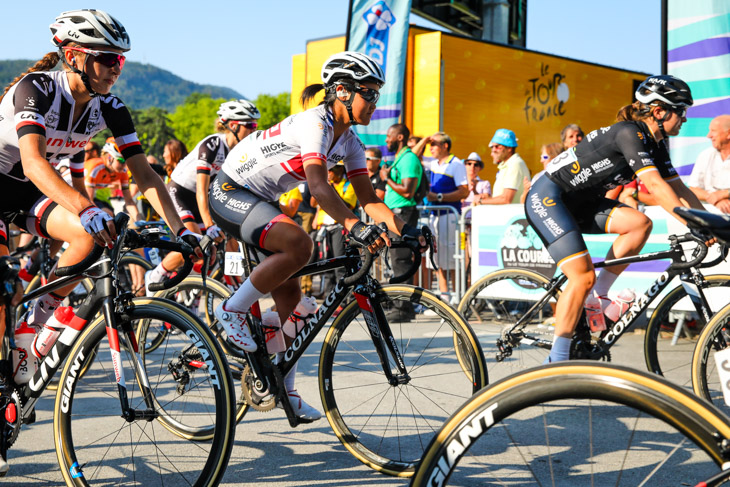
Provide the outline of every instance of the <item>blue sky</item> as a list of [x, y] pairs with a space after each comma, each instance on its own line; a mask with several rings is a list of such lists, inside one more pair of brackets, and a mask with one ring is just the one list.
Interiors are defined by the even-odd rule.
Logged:
[[[181, 0], [175, 2], [128, 0], [124, 2], [101, 0], [90, 2], [37, 0], [4, 2], [2, 10], [3, 25], [0, 41], [0, 59], [38, 59], [51, 50], [49, 25], [61, 11], [79, 8], [94, 8], [106, 10], [122, 22], [130, 33], [132, 48], [128, 55], [129, 60], [153, 64], [194, 82], [228, 86], [251, 98], [261, 93], [278, 93], [290, 90], [291, 56], [305, 51], [307, 40], [345, 34], [348, 0], [249, 0], [209, 2]], [[587, 0], [529, 0], [527, 42], [530, 49], [617, 67], [646, 72], [658, 72], [660, 68], [660, 0], [613, 0], [609, 2]], [[428, 22], [412, 17], [412, 23], [431, 26]]]

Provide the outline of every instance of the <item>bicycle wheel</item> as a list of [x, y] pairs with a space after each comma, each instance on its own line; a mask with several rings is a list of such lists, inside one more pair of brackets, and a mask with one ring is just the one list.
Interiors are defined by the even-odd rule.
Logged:
[[[647, 326], [644, 347], [646, 364], [649, 371], [662, 375], [673, 382], [689, 389], [692, 389], [691, 362], [697, 338], [704, 326], [704, 319], [699, 317], [684, 287], [680, 285], [670, 291], [657, 306], [651, 317]], [[707, 300], [713, 315], [727, 303], [730, 290], [730, 275], [707, 275], [700, 286]]]
[[[243, 353], [229, 345], [223, 335], [224, 331], [218, 324], [213, 313], [220, 302], [228, 298], [232, 293], [227, 286], [217, 281], [206, 279], [204, 287], [202, 276], [189, 276], [172, 289], [158, 292], [154, 297], [167, 299], [174, 301], [192, 311], [203, 323], [207, 324], [223, 349], [231, 371], [234, 382], [236, 394], [236, 422], [240, 422], [247, 410], [245, 400], [241, 390], [241, 384], [242, 372], [245, 365]], [[168, 334], [172, 332], [169, 324], [148, 320], [140, 321], [137, 331], [137, 337], [140, 344], [144, 343], [145, 354], [154, 351], [169, 339]]]
[[[136, 296], [144, 296], [144, 273], [156, 267], [150, 262], [136, 253], [128, 252], [121, 259], [119, 264], [118, 275], [120, 286], [122, 292], [130, 292]], [[142, 272], [136, 271], [133, 266], [139, 266]]]
[[[389, 322], [395, 342], [402, 356], [408, 376], [402, 377], [395, 383], [388, 382], [370, 335], [370, 329], [356, 300], [350, 301], [336, 318], [325, 338], [320, 356], [319, 371], [320, 392], [327, 418], [336, 435], [354, 456], [373, 469], [389, 475], [411, 476], [429, 438], [458, 406], [487, 382], [484, 360], [477, 338], [464, 320], [434, 294], [421, 288], [405, 285], [386, 285], [377, 291], [377, 299], [386, 312], [397, 301], [405, 301], [427, 310], [410, 321]], [[387, 366], [396, 371], [394, 359], [389, 356]], [[460, 348], [461, 362], [456, 357]]]
[[720, 465], [728, 459], [720, 443], [730, 435], [730, 421], [717, 409], [658, 376], [623, 367], [593, 362], [571, 361], [528, 370], [502, 380], [480, 391], [447, 420], [428, 446], [411, 486], [440, 485], [468, 486], [505, 485], [577, 486], [594, 485], [630, 486], [649, 485], [694, 485], [720, 469]]
[[708, 400], [726, 414], [730, 414], [730, 407], [725, 404], [719, 372], [715, 359], [715, 354], [723, 351], [730, 347], [730, 304], [717, 312], [700, 334], [697, 340], [692, 359], [692, 384], [694, 393]]
[[[489, 378], [491, 383], [525, 369], [541, 365], [549, 354], [555, 330], [551, 323], [553, 315], [553, 306], [557, 298], [552, 296], [543, 306], [533, 308], [537, 302], [544, 298], [550, 281], [540, 274], [522, 269], [503, 269], [491, 273], [478, 280], [466, 293], [459, 304], [458, 310], [468, 321], [480, 338], [485, 355], [489, 360]], [[516, 322], [525, 317], [523, 326], [513, 329]], [[507, 331], [511, 331], [509, 336], [505, 335]], [[524, 316], [529, 311], [531, 315]]]
[[[104, 484], [145, 485], [217, 485], [223, 475], [233, 445], [234, 421], [231, 377], [221, 350], [204, 325], [191, 313], [172, 302], [148, 298], [136, 298], [125, 316], [133, 326], [140, 320], [166, 321], [179, 331], [168, 345], [151, 354], [143, 356], [152, 397], [155, 420], [127, 420], [121, 415], [119, 393], [114, 368], [108, 360], [97, 359], [83, 377], [77, 377], [77, 372], [88, 358], [86, 353], [99, 345], [106, 335], [105, 322], [100, 316], [88, 324], [76, 341], [61, 377], [62, 388], [57, 392], [54, 414], [54, 435], [58, 460], [66, 482], [70, 485]], [[124, 336], [120, 334], [121, 356], [130, 407], [141, 411], [148, 407], [133, 370], [136, 361]], [[207, 443], [186, 441], [196, 432], [213, 430]]]

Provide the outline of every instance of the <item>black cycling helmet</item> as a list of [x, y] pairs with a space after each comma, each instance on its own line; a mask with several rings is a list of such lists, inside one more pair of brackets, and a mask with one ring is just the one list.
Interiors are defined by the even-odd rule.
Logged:
[[642, 103], [649, 105], [655, 104], [659, 101], [671, 106], [679, 106], [688, 107], [693, 105], [693, 100], [690, 88], [687, 83], [680, 79], [670, 75], [655, 75], [649, 77], [640, 84], [635, 93], [636, 99]]

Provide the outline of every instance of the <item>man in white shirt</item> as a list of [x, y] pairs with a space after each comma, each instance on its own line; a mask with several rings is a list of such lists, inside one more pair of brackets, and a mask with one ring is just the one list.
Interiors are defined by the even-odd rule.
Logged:
[[699, 154], [689, 179], [688, 185], [698, 198], [715, 206], [724, 213], [730, 213], [730, 115], [720, 115], [711, 121], [708, 136], [713, 145]]

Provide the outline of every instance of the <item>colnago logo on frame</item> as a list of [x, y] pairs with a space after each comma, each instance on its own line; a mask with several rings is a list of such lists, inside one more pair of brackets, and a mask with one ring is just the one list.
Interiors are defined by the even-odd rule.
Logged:
[[396, 20], [391, 10], [385, 1], [381, 0], [374, 3], [363, 15], [364, 20], [368, 24], [368, 28], [366, 38], [366, 53], [374, 59], [382, 68], [385, 73], [386, 66], [390, 27], [394, 24]]

